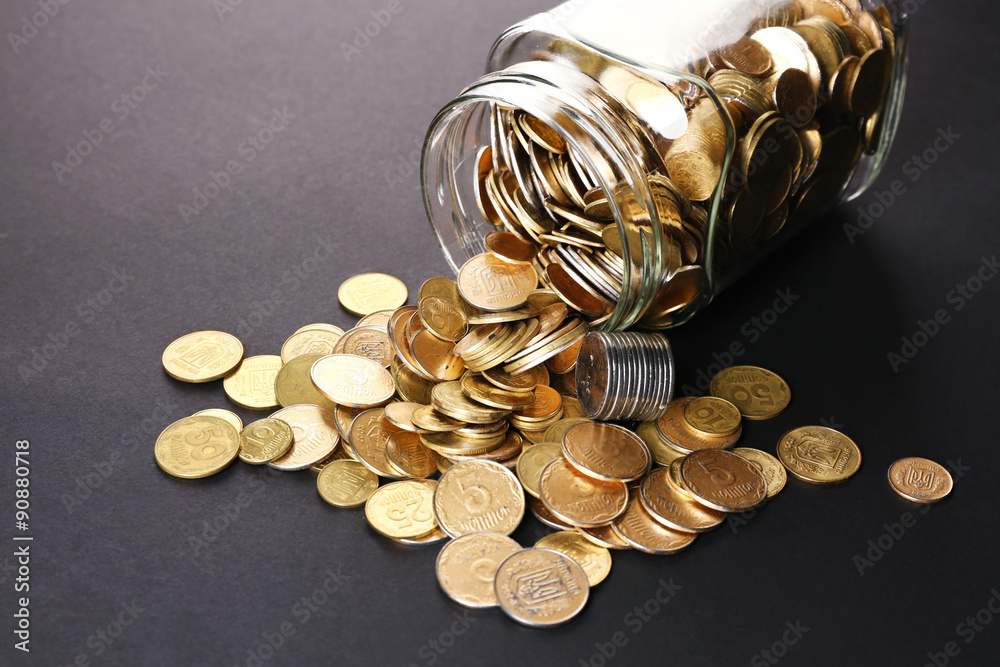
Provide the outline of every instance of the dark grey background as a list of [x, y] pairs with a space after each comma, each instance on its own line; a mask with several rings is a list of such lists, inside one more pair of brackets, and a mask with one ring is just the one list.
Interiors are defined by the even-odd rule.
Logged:
[[[791, 481], [782, 496], [745, 522], [730, 522], [673, 558], [615, 552], [613, 570], [574, 623], [546, 632], [519, 627], [496, 610], [464, 614], [439, 592], [433, 571], [438, 548], [406, 550], [371, 533], [360, 511], [337, 511], [320, 501], [310, 472], [275, 475], [240, 464], [211, 479], [188, 483], [161, 474], [152, 456], [154, 437], [171, 421], [208, 407], [229, 407], [220, 383], [187, 386], [165, 377], [158, 360], [166, 343], [188, 331], [210, 328], [239, 332], [249, 355], [277, 352], [286, 335], [307, 322], [354, 323], [334, 298], [339, 282], [360, 271], [389, 271], [415, 290], [424, 279], [447, 271], [425, 219], [414, 162], [424, 130], [437, 109], [480, 73], [491, 41], [508, 25], [550, 5], [544, 0], [499, 3], [408, 0], [367, 47], [347, 60], [340, 48], [386, 1], [245, 0], [220, 16], [212, 0], [76, 2], [65, 5], [26, 43], [0, 45], [4, 95], [0, 123], [0, 310], [3, 330], [0, 441], [0, 610], [3, 664], [169, 665], [248, 665], [269, 632], [295, 628], [263, 665], [603, 664], [597, 644], [626, 639], [609, 664], [762, 665], [760, 651], [782, 641], [788, 622], [808, 629], [781, 660], [781, 664], [923, 664], [953, 640], [960, 651], [949, 664], [981, 666], [1000, 654], [1000, 621], [970, 635], [957, 625], [984, 608], [1000, 583], [996, 497], [998, 279], [958, 310], [946, 295], [998, 252], [995, 73], [1000, 69], [996, 14], [989, 3], [914, 1], [910, 76], [900, 131], [886, 169], [872, 190], [828, 216], [681, 330], [673, 332], [680, 382], [691, 386], [736, 341], [746, 350], [737, 361], [772, 368], [789, 380], [795, 398], [786, 413], [769, 422], [747, 423], [741, 444], [772, 450], [781, 432], [802, 424], [833, 423], [857, 440], [865, 456], [861, 471], [843, 487], [822, 488]], [[14, 650], [14, 450], [17, 439], [31, 441], [31, 655]], [[890, 492], [884, 475], [890, 462], [911, 454], [964, 465], [951, 498], [923, 513]], [[295, 117], [200, 213], [185, 220], [180, 209], [239, 153], [240, 142], [269, 122], [276, 108]], [[886, 357], [941, 307], [951, 317], [911, 361], [894, 371]], [[61, 181], [51, 163], [110, 117], [115, 129]], [[850, 240], [843, 229], [897, 179], [905, 189], [865, 233]], [[949, 127], [958, 137], [915, 182], [903, 165]], [[124, 119], [111, 106], [158, 66], [165, 76]], [[39, 7], [34, 0], [15, 0], [0, 9], [2, 32], [14, 34]], [[763, 332], [754, 323], [785, 288], [798, 299]], [[306, 618], [295, 604], [321, 588], [333, 572], [336, 591]], [[681, 590], [645, 620], [634, 612], [672, 580]], [[856, 560], [880, 540], [889, 549], [860, 575]], [[109, 645], [96, 633], [128, 615], [136, 617]], [[531, 518], [514, 536], [532, 544], [543, 529]], [[907, 511], [914, 520], [885, 536]]]

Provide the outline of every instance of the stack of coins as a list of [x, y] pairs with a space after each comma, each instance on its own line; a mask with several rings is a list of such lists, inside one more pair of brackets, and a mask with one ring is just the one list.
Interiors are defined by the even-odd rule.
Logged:
[[[786, 480], [784, 464], [798, 479], [823, 484], [844, 480], [860, 465], [860, 451], [845, 435], [818, 426], [790, 430], [777, 445], [780, 460], [758, 449], [732, 448], [742, 432], [741, 418], [764, 419], [778, 415], [791, 399], [787, 384], [777, 375], [755, 367], [731, 367], [712, 379], [712, 396], [675, 400], [660, 419], [642, 422], [636, 431], [581, 416], [581, 406], [591, 401], [589, 385], [580, 386], [579, 400], [552, 387], [546, 362], [579, 346], [587, 328], [564, 306], [516, 271], [532, 271], [530, 265], [496, 265], [492, 256], [481, 261], [475, 284], [434, 277], [421, 287], [418, 306], [403, 306], [406, 296], [388, 276], [352, 282], [340, 292], [362, 319], [346, 333], [329, 324], [311, 324], [291, 334], [280, 355], [243, 358], [243, 345], [229, 334], [207, 331], [181, 337], [164, 351], [163, 365], [169, 376], [192, 383], [224, 379], [225, 393], [246, 409], [281, 409], [244, 427], [238, 414], [212, 408], [170, 424], [155, 441], [155, 460], [170, 476], [197, 478], [219, 473], [236, 460], [284, 471], [314, 470], [319, 496], [335, 508], [361, 507], [372, 530], [402, 545], [419, 546], [445, 542], [436, 563], [442, 591], [461, 605], [477, 608], [498, 606], [518, 622], [537, 627], [551, 627], [572, 619], [585, 606], [591, 588], [609, 576], [612, 550], [633, 548], [650, 554], [669, 555], [691, 545], [697, 535], [718, 526], [728, 514], [757, 507], [780, 491]], [[526, 549], [510, 537], [529, 512], [555, 531]], [[924, 467], [900, 463], [894, 484], [919, 482]], [[525, 570], [545, 572], [545, 595], [522, 583]], [[645, 378], [647, 358], [637, 356], [631, 370]], [[917, 500], [947, 492], [936, 482], [931, 495], [908, 491]], [[573, 369], [565, 357], [555, 367]], [[499, 266], [505, 280], [494, 280]]]
[[649, 420], [658, 418], [666, 411], [672, 397], [674, 380], [672, 351], [668, 339], [661, 334], [643, 334], [631, 332], [608, 333], [592, 332], [583, 340], [576, 369], [577, 390], [583, 412], [586, 417], [597, 420]]
[[[713, 253], [714, 280], [737, 273], [747, 257], [836, 199], [863, 156], [876, 152], [886, 119], [885, 104], [894, 66], [896, 36], [891, 18], [884, 6], [868, 10], [856, 2], [833, 0], [798, 0], [769, 8], [743, 35], [686, 66], [693, 77], [707, 82], [713, 93], [685, 78], [660, 81], [564, 40], [556, 40], [517, 69], [580, 86], [605, 103], [605, 111], [620, 122], [619, 132], [633, 140], [632, 157], [642, 166], [663, 233], [664, 274], [657, 294], [651, 298], [641, 323], [649, 327], [663, 326], [689, 305], [703, 302], [708, 287], [707, 254]], [[571, 121], [558, 113], [551, 125], [521, 109], [492, 102], [487, 120], [489, 143], [478, 150], [472, 191], [483, 220], [499, 231], [484, 238], [486, 247], [511, 259], [533, 262], [543, 282], [580, 313], [600, 321], [618, 304], [630, 263], [634, 273], [653, 242], [648, 213], [639, 203], [628, 182], [597, 149], [589, 150], [585, 141], [569, 142]], [[715, 194], [721, 193], [711, 249], [708, 224]], [[625, 252], [614, 212], [626, 223], [629, 249]]]

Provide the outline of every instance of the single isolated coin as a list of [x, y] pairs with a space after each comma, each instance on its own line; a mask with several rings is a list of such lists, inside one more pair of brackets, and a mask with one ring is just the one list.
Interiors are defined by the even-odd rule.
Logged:
[[177, 421], [166, 427], [156, 440], [154, 451], [156, 461], [160, 468], [172, 476], [189, 479], [203, 478], [221, 472], [236, 459], [240, 448], [240, 433], [224, 418], [209, 416], [190, 416]]
[[378, 476], [357, 461], [346, 459], [342, 459], [327, 464], [320, 472], [317, 478], [317, 485], [320, 496], [328, 503], [336, 507], [347, 508], [356, 507], [365, 504], [378, 487], [379, 482]]
[[396, 309], [405, 304], [408, 294], [405, 284], [396, 277], [380, 273], [366, 273], [353, 276], [342, 283], [338, 291], [338, 298], [342, 306], [353, 314], [363, 317], [380, 310]]
[[283, 420], [272, 418], [265, 418], [248, 424], [240, 434], [240, 443], [239, 458], [246, 463], [257, 465], [268, 463], [284, 455], [292, 446], [294, 438], [291, 426]]
[[440, 587], [449, 598], [466, 607], [475, 608], [495, 607], [499, 605], [494, 588], [496, 571], [505, 558], [522, 549], [519, 544], [508, 536], [491, 532], [476, 532], [463, 535], [448, 542], [439, 553], [436, 563], [436, 573]]
[[844, 434], [830, 428], [819, 426], [804, 426], [789, 431], [780, 438], [777, 449], [778, 458], [791, 475], [807, 482], [817, 484], [832, 484], [842, 482], [850, 477], [859, 469], [861, 461], [861, 453], [856, 443]]
[[217, 380], [229, 374], [240, 364], [244, 351], [242, 344], [236, 337], [224, 332], [216, 331], [200, 331], [187, 334], [171, 342], [163, 352], [162, 363], [167, 374], [177, 380], [194, 383], [202, 383]]
[[541, 548], [530, 548], [516, 552], [503, 561], [497, 571], [495, 579], [495, 592], [501, 609], [517, 622], [534, 627], [552, 627], [569, 621], [584, 608], [589, 595], [586, 571], [572, 558], [554, 550]]
[[915, 457], [908, 457], [896, 461], [889, 467], [888, 478], [891, 488], [899, 495], [913, 502], [926, 504], [936, 502], [947, 496], [953, 488], [953, 480], [948, 470], [942, 466], [927, 459]]

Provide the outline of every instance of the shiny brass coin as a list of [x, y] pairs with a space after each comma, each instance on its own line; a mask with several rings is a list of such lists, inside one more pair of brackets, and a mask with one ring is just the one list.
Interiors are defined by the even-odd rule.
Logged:
[[482, 377], [495, 386], [508, 391], [532, 391], [536, 387], [537, 381], [537, 376], [530, 372], [525, 372], [513, 374], [507, 372], [498, 367], [494, 367], [483, 371]]
[[613, 523], [608, 525], [591, 528], [575, 528], [583, 537], [595, 545], [603, 547], [607, 549], [624, 550], [632, 549], [632, 546], [620, 537], [613, 527]]
[[202, 478], [221, 472], [236, 459], [240, 446], [239, 433], [224, 418], [209, 416], [190, 416], [172, 423], [157, 437], [154, 450], [156, 462], [163, 471], [175, 477], [190, 479]]
[[460, 381], [463, 392], [472, 399], [485, 405], [498, 408], [511, 410], [527, 406], [534, 402], [534, 395], [533, 391], [517, 392], [508, 391], [498, 388], [481, 377], [467, 372]]
[[591, 588], [603, 581], [610, 572], [612, 563], [611, 556], [607, 548], [596, 545], [575, 530], [552, 533], [541, 538], [535, 544], [535, 548], [548, 548], [559, 552], [571, 558], [581, 566], [586, 574], [588, 584]]
[[244, 428], [240, 434], [240, 448], [238, 456], [244, 462], [256, 465], [268, 463], [287, 453], [292, 446], [294, 437], [291, 426], [282, 420], [271, 418], [265, 418], [251, 423]]
[[464, 307], [455, 301], [438, 296], [433, 295], [420, 299], [418, 310], [421, 319], [425, 325], [437, 338], [452, 342], [456, 342], [466, 335], [469, 325], [469, 319]]
[[481, 312], [468, 318], [469, 323], [473, 325], [478, 325], [501, 322], [515, 322], [529, 319], [538, 315], [538, 311], [527, 306], [510, 310], [490, 312]]
[[708, 507], [697, 502], [690, 496], [676, 490], [669, 480], [669, 469], [660, 468], [653, 471], [643, 479], [639, 489], [639, 499], [652, 518], [668, 528], [679, 531], [697, 533], [708, 531], [718, 526], [726, 517], [725, 513]]
[[622, 482], [608, 482], [592, 478], [579, 472], [568, 463], [565, 458], [560, 457], [547, 464], [542, 470], [539, 477], [539, 496], [547, 508], [560, 519], [574, 526], [581, 527], [592, 527], [606, 524], [614, 520], [624, 512], [628, 498], [627, 486]]
[[[579, 418], [585, 418], [584, 412], [578, 398], [574, 395], [568, 395], [560, 391], [562, 398], [563, 410], [562, 419]], [[553, 376], [562, 380], [571, 382], [571, 387], [575, 392], [575, 374], [570, 373], [563, 376]]]
[[684, 453], [707, 449], [728, 449], [737, 441], [742, 431], [742, 427], [733, 433], [725, 436], [711, 437], [704, 436], [691, 429], [684, 418], [684, 409], [693, 399], [689, 397], [682, 397], [672, 400], [666, 413], [655, 422], [658, 434], [667, 444]]
[[413, 424], [421, 430], [429, 432], [449, 432], [457, 430], [466, 424], [466, 422], [452, 418], [435, 410], [432, 406], [426, 405], [414, 410], [410, 418]]
[[331, 411], [335, 410], [336, 404], [330, 401], [317, 390], [310, 377], [312, 364], [325, 355], [303, 354], [294, 358], [280, 368], [275, 378], [275, 396], [280, 406], [285, 407], [302, 404], [314, 404]]
[[243, 430], [243, 424], [241, 418], [233, 412], [223, 409], [213, 408], [194, 413], [192, 416], [209, 416], [222, 418], [229, 423], [236, 429], [238, 433]]
[[550, 387], [546, 386], [538, 386], [534, 391], [534, 397], [531, 404], [516, 411], [515, 416], [520, 420], [527, 422], [537, 422], [549, 419], [561, 412], [562, 398], [560, 394]]
[[[495, 590], [501, 609], [517, 622], [533, 627], [552, 627], [569, 621], [583, 609], [589, 595], [589, 587], [586, 573], [578, 563], [568, 556], [554, 550], [541, 548], [529, 548], [515, 553], [503, 561], [497, 571], [495, 581]], [[535, 585], [544, 581], [544, 594]], [[529, 580], [537, 583], [528, 584]]]
[[743, 447], [731, 449], [732, 452], [745, 458], [758, 468], [764, 476], [767, 484], [767, 498], [771, 498], [778, 494], [785, 486], [787, 479], [787, 474], [783, 465], [774, 456], [758, 449]]
[[356, 417], [366, 410], [362, 408], [351, 408], [344, 406], [338, 405], [333, 412], [335, 416], [336, 427], [339, 434], [345, 443], [349, 442], [350, 438], [350, 429], [353, 422]]
[[389, 400], [395, 392], [395, 387], [391, 376], [385, 368], [378, 363], [365, 358], [347, 354], [327, 355], [315, 362], [311, 370], [311, 379], [319, 391], [330, 400], [339, 404], [357, 408], [381, 404]]
[[553, 373], [560, 374], [571, 373], [576, 367], [579, 353], [583, 340], [582, 338], [561, 351], [547, 360], [546, 364]]
[[414, 432], [419, 432], [423, 430], [414, 424], [412, 420], [413, 413], [418, 409], [425, 406], [412, 402], [392, 402], [385, 406], [385, 416], [393, 425], [402, 430]]
[[236, 404], [249, 410], [269, 410], [279, 406], [275, 393], [275, 380], [282, 363], [280, 357], [273, 355], [261, 355], [244, 359], [236, 370], [224, 379], [223, 385], [226, 395]]
[[780, 438], [777, 449], [778, 459], [792, 475], [804, 481], [816, 484], [831, 484], [845, 481], [859, 469], [861, 461], [861, 453], [855, 442], [839, 431], [821, 426], [804, 426], [789, 431]]
[[575, 309], [591, 317], [597, 317], [610, 309], [610, 303], [591, 289], [580, 279], [563, 265], [558, 263], [551, 263], [546, 267], [544, 275], [545, 281], [563, 300]]
[[458, 285], [462, 297], [472, 305], [487, 311], [505, 310], [519, 307], [526, 302], [527, 294], [537, 286], [537, 274], [531, 265], [510, 263], [499, 259], [489, 253], [485, 253], [472, 258], [463, 265], [458, 274]]
[[393, 538], [416, 538], [431, 532], [437, 526], [432, 508], [434, 485], [426, 480], [405, 480], [384, 485], [375, 490], [365, 503], [365, 515], [369, 525], [382, 535]]
[[347, 459], [331, 462], [323, 468], [317, 479], [317, 485], [319, 493], [323, 500], [332, 505], [343, 508], [357, 507], [365, 504], [378, 487], [379, 481], [377, 476], [358, 461]]
[[271, 414], [271, 418], [283, 421], [291, 426], [294, 437], [292, 447], [282, 456], [272, 461], [268, 462], [268, 466], [278, 470], [289, 471], [303, 470], [330, 456], [335, 450], [339, 442], [339, 435], [334, 414], [318, 406], [310, 405], [296, 405], [281, 409]]
[[418, 302], [423, 299], [429, 296], [437, 296], [456, 303], [462, 303], [456, 280], [443, 277], [432, 277], [423, 283], [418, 291]]
[[656, 521], [643, 506], [637, 493], [629, 499], [627, 509], [612, 525], [618, 536], [637, 550], [656, 555], [667, 555], [675, 553], [689, 546], [694, 540], [697, 534], [673, 530]]
[[537, 246], [518, 235], [507, 231], [498, 231], [487, 234], [484, 240], [485, 247], [498, 259], [515, 264], [529, 264], [537, 253]]
[[394, 380], [397, 391], [402, 398], [407, 401], [425, 405], [429, 404], [431, 400], [431, 392], [433, 387], [433, 383], [421, 377], [402, 365], [401, 365], [393, 371]]
[[[565, 411], [561, 419], [546, 428], [544, 435], [545, 441], [555, 443], [561, 445], [565, 433], [571, 428], [579, 424], [588, 423], [594, 421], [584, 417], [565, 417]], [[564, 404], [568, 397], [563, 396]]]
[[541, 470], [550, 462], [562, 456], [562, 449], [560, 443], [546, 442], [534, 445], [525, 450], [517, 460], [516, 469], [517, 476], [526, 493], [535, 498], [540, 498], [538, 487]]
[[510, 430], [504, 434], [503, 439], [497, 438], [499, 444], [485, 452], [474, 454], [466, 454], [455, 452], [448, 455], [452, 459], [457, 461], [471, 459], [478, 459], [495, 461], [513, 471], [516, 467], [517, 460], [523, 448], [523, 440], [517, 432]]
[[363, 357], [375, 362], [384, 367], [389, 367], [394, 354], [393, 342], [385, 328], [372, 325], [359, 326], [346, 332], [340, 340], [340, 353]]
[[554, 291], [547, 289], [536, 289], [529, 293], [527, 299], [527, 303], [529, 307], [540, 310], [553, 305], [561, 305], [565, 306], [565, 304], [561, 299]]
[[470, 370], [483, 371], [503, 363], [525, 348], [528, 342], [535, 334], [540, 326], [537, 319], [533, 318], [522, 322], [515, 323], [515, 330], [509, 341], [502, 344], [492, 353], [486, 357], [467, 362], [467, 366]]
[[683, 457], [685, 453], [676, 449], [663, 440], [660, 436], [657, 430], [655, 421], [646, 421], [640, 423], [636, 430], [636, 434], [645, 442], [655, 463], [662, 466], [669, 466], [673, 460]]
[[682, 483], [693, 498], [704, 505], [725, 512], [741, 512], [755, 507], [765, 500], [767, 492], [767, 484], [764, 476], [757, 467], [739, 455], [723, 450], [702, 450], [693, 453], [684, 458], [680, 465], [680, 475]]
[[419, 434], [408, 431], [399, 431], [390, 435], [385, 446], [386, 457], [397, 470], [409, 477], [426, 477], [437, 471], [437, 453], [423, 446]]
[[683, 496], [694, 499], [683, 484], [680, 474], [680, 468], [686, 455], [671, 462], [667, 468], [668, 472], [667, 480], [674, 490], [678, 492]]
[[513, 553], [521, 550], [520, 545], [508, 536], [491, 532], [473, 532], [461, 536], [448, 542], [439, 553], [436, 563], [436, 571], [439, 585], [448, 597], [461, 605], [472, 608], [489, 608], [499, 605], [494, 588], [494, 579], [500, 563]]
[[631, 431], [622, 427], [607, 423], [589, 422], [576, 425], [567, 430], [562, 439], [563, 454], [571, 465], [582, 473], [601, 480], [627, 482], [639, 479], [649, 470], [651, 459], [649, 452], [642, 440]]
[[927, 459], [915, 457], [908, 457], [895, 461], [888, 470], [888, 478], [890, 486], [898, 495], [913, 502], [925, 504], [937, 502], [947, 496], [953, 488], [953, 480], [947, 469], [940, 465]]
[[516, 121], [527, 137], [550, 153], [560, 154], [566, 152], [568, 147], [564, 138], [549, 125], [529, 114], [520, 114], [516, 116]]
[[162, 361], [165, 372], [175, 379], [186, 382], [199, 383], [212, 381], [225, 377], [240, 365], [244, 350], [242, 344], [236, 337], [224, 332], [216, 331], [200, 331], [184, 335], [170, 343], [163, 352]]
[[401, 476], [392, 468], [387, 456], [386, 451], [387, 443], [391, 435], [399, 431], [385, 417], [385, 409], [378, 408], [367, 410], [356, 417], [351, 425], [349, 448], [359, 461], [378, 475], [392, 478]]
[[524, 513], [525, 503], [523, 491], [515, 475], [502, 465], [491, 461], [467, 460], [455, 464], [444, 473], [440, 479], [434, 497], [434, 512], [442, 529], [454, 538], [471, 532], [488, 531], [508, 535], [519, 525]]
[[359, 316], [365, 316], [380, 310], [400, 308], [406, 302], [408, 294], [405, 284], [397, 278], [381, 273], [367, 273], [354, 276], [343, 282], [338, 290], [338, 299], [343, 307], [352, 313]]
[[712, 437], [723, 437], [731, 434], [740, 428], [740, 411], [727, 400], [712, 396], [702, 396], [691, 399], [684, 407], [683, 414], [685, 422], [690, 428], [702, 435]]
[[504, 370], [511, 373], [523, 372], [538, 365], [574, 344], [585, 336], [589, 330], [587, 322], [574, 317], [562, 327], [547, 338], [531, 347], [523, 350], [504, 364]]
[[335, 461], [342, 460], [355, 460], [347, 452], [345, 447], [338, 447], [331, 455], [320, 461], [310, 466], [309, 470], [316, 473], [320, 473], [326, 466]]
[[450, 381], [459, 379], [465, 370], [465, 366], [461, 357], [453, 354], [453, 344], [436, 336], [430, 331], [425, 329], [416, 333], [411, 342], [412, 353], [421, 367], [438, 381]]
[[510, 326], [504, 323], [493, 323], [475, 327], [455, 345], [453, 353], [463, 357], [481, 355], [510, 333]]
[[781, 413], [790, 402], [791, 392], [786, 382], [778, 375], [762, 368], [751, 366], [732, 366], [720, 372], [711, 380], [710, 394], [724, 399], [735, 405], [745, 419], [756, 420], [769, 419]]
[[530, 508], [532, 513], [538, 521], [547, 526], [556, 530], [574, 530], [575, 527], [563, 521], [557, 517], [538, 499], [533, 497], [528, 498]]
[[388, 328], [387, 327], [394, 309], [385, 309], [370, 313], [357, 321], [356, 328], [360, 327], [371, 326], [378, 327], [384, 330]]
[[455, 419], [476, 424], [487, 424], [492, 423], [508, 415], [509, 411], [484, 406], [469, 399], [464, 393], [459, 382], [443, 382], [436, 385], [432, 391], [432, 404], [440, 412]]
[[343, 334], [340, 334], [317, 328], [300, 330], [288, 338], [282, 346], [281, 351], [281, 357], [282, 363], [286, 364], [296, 357], [306, 354], [313, 355], [324, 355], [331, 354]]
[[308, 329], [320, 329], [339, 336], [342, 336], [344, 333], [343, 329], [334, 325], [325, 323], [315, 323], [303, 326], [302, 326], [293, 333], [299, 333]]
[[733, 43], [723, 47], [713, 54], [713, 63], [718, 63], [716, 67], [734, 69], [756, 77], [762, 76], [770, 70], [772, 63], [770, 54], [763, 45], [744, 36]]

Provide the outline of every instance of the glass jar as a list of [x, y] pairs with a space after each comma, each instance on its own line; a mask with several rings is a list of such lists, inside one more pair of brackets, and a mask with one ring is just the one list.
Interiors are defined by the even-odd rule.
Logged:
[[530, 241], [539, 250], [532, 261], [541, 281], [602, 329], [663, 328], [684, 322], [763, 258], [838, 201], [853, 199], [866, 189], [882, 168], [898, 123], [907, 67], [907, 22], [899, 0], [573, 0], [509, 28], [493, 45], [485, 74], [444, 107], [431, 123], [423, 148], [422, 175], [425, 203], [431, 226], [453, 270], [485, 250], [487, 234], [501, 230]]

